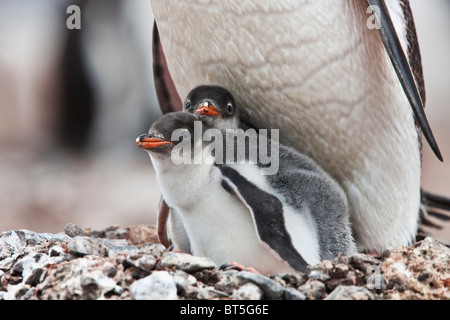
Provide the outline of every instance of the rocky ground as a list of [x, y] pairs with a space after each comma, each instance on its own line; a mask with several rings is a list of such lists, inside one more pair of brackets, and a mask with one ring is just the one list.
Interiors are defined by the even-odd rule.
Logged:
[[266, 276], [245, 271], [221, 270], [209, 259], [182, 253], [166, 252], [164, 247], [158, 243], [154, 227], [149, 226], [111, 227], [101, 231], [94, 231], [69, 224], [61, 234], [38, 233], [22, 230], [3, 232], [0, 236], [0, 300], [79, 299], [186, 299], [203, 300], [207, 299], [246, 300], [274, 299], [299, 300], [344, 299], [365, 300], [406, 299], [439, 299], [450, 300], [450, 249], [429, 237], [408, 247], [400, 247], [377, 257], [360, 254], [349, 257], [342, 256], [332, 261], [326, 261], [311, 267], [304, 273]]

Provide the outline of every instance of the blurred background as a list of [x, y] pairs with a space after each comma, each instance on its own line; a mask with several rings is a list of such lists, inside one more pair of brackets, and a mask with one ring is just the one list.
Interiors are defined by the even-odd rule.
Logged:
[[[0, 0], [0, 232], [13, 229], [28, 229], [40, 232], [60, 232], [68, 222], [99, 230], [112, 225], [155, 224], [155, 215], [160, 194], [148, 156], [135, 145], [135, 138], [148, 130], [151, 123], [161, 116], [154, 90], [152, 71], [151, 41], [153, 18], [149, 0]], [[440, 163], [431, 152], [428, 145], [424, 144], [423, 184], [424, 190], [450, 196], [450, 41], [450, 0], [411, 0], [421, 47], [427, 94], [427, 115], [446, 162]], [[68, 5], [77, 4], [81, 9], [81, 30], [67, 30], [66, 21], [71, 14], [66, 12]], [[427, 229], [439, 240], [450, 242], [450, 224], [441, 230]]]

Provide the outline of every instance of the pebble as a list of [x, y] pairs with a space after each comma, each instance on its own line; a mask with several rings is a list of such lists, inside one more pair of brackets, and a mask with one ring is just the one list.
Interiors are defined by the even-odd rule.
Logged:
[[39, 267], [34, 269], [33, 269], [30, 275], [26, 279], [24, 283], [33, 287], [40, 283], [43, 279], [43, 276], [45, 272], [45, 269]]
[[273, 280], [266, 276], [246, 271], [241, 271], [236, 275], [242, 285], [248, 282], [256, 284], [260, 288], [264, 294], [264, 299], [285, 299], [289, 300], [291, 299], [298, 300], [296, 299], [304, 300], [304, 295], [300, 293], [297, 294], [295, 289], [291, 288], [286, 288], [279, 283]]
[[164, 271], [157, 271], [142, 279], [138, 280], [134, 282], [130, 285], [130, 291], [136, 300], [173, 300], [178, 299], [177, 293], [177, 289], [176, 284], [174, 279], [168, 272]]
[[183, 253], [176, 253], [170, 252], [165, 254], [164, 254], [159, 264], [160, 268], [175, 269], [181, 270], [186, 272], [191, 273], [199, 271], [206, 269], [212, 269], [218, 267], [211, 259], [204, 257], [199, 257], [193, 256], [189, 254]]
[[259, 300], [263, 299], [264, 294], [262, 290], [261, 290], [259, 286], [253, 283], [249, 282], [240, 287], [240, 288], [233, 290], [231, 297], [234, 300]]
[[80, 278], [80, 284], [82, 291], [82, 299], [88, 300], [92, 300], [102, 298], [107, 294], [113, 293], [119, 296], [123, 290], [120, 286], [119, 287], [113, 279], [105, 275], [102, 270], [94, 270], [87, 272], [83, 273]]
[[15, 254], [21, 252], [29, 247], [44, 244], [51, 240], [55, 242], [67, 241], [69, 238], [64, 234], [60, 233], [56, 234], [44, 233], [39, 234], [28, 230], [22, 229], [24, 230], [10, 231], [4, 232], [0, 234], [0, 260], [10, 257]]
[[134, 253], [130, 254], [126, 257], [125, 262], [132, 266], [148, 272], [152, 271], [156, 265], [156, 261], [157, 262], [155, 257], [150, 255], [146, 255], [142, 253]]
[[330, 280], [331, 278], [329, 275], [324, 272], [320, 270], [312, 270], [309, 274], [309, 278], [319, 280], [324, 282]]
[[423, 299], [450, 299], [449, 289], [450, 279], [450, 249], [429, 237], [408, 247], [400, 247], [378, 257], [359, 254], [348, 257], [343, 256], [308, 267], [306, 273], [281, 274], [267, 276], [246, 271], [220, 270], [210, 259], [182, 253], [166, 252], [164, 246], [151, 240], [156, 237], [156, 230], [149, 226], [126, 228], [115, 226], [102, 231], [91, 231], [80, 233], [81, 228], [73, 225], [65, 227], [65, 233], [36, 233], [25, 229], [0, 233], [0, 300], [61, 299], [253, 299], [315, 300], [322, 299], [334, 300]]
[[324, 283], [318, 280], [308, 280], [307, 282], [298, 289], [301, 293], [305, 295], [307, 299], [312, 300], [317, 300], [322, 299], [325, 297], [326, 293], [326, 287]]
[[108, 249], [100, 242], [88, 237], [77, 236], [67, 242], [67, 246], [70, 252], [76, 255], [80, 255], [82, 256], [87, 255], [104, 256], [108, 256]]
[[304, 294], [293, 288], [286, 288], [284, 294], [284, 299], [287, 300], [306, 300], [306, 296]]
[[263, 275], [250, 272], [246, 271], [242, 271], [237, 274], [237, 277], [240, 281], [242, 285], [248, 282], [252, 282], [260, 287], [264, 294], [264, 299], [281, 299], [283, 295], [284, 291], [283, 286], [279, 283]]
[[82, 236], [84, 233], [83, 229], [77, 225], [76, 224], [68, 223], [64, 228], [64, 233], [70, 237]]
[[138, 250], [138, 248], [134, 246], [125, 245], [127, 246], [119, 245], [117, 245], [108, 250], [108, 256], [111, 257], [111, 258], [116, 256], [116, 254], [124, 252], [137, 252]]
[[221, 278], [218, 282], [214, 284], [214, 288], [217, 290], [231, 294], [234, 290], [239, 288], [240, 286], [239, 279], [235, 276], [238, 272], [235, 270], [226, 270], [228, 271], [223, 271], [221, 274]]
[[354, 286], [346, 286], [340, 285], [334, 289], [324, 300], [375, 300], [374, 296], [367, 288]]
[[189, 274], [179, 270], [177, 270], [173, 273], [173, 277], [176, 285], [179, 290], [183, 290], [183, 288], [185, 288], [189, 286], [194, 286], [198, 283], [195, 277]]

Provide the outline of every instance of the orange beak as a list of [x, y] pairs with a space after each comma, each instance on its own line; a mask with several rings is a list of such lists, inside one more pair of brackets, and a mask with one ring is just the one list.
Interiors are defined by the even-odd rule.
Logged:
[[201, 115], [210, 116], [210, 117], [219, 116], [222, 118], [223, 118], [222, 114], [211, 104], [206, 105], [202, 105], [202, 106], [195, 110], [195, 112]]
[[167, 141], [163, 139], [155, 137], [150, 134], [144, 134], [140, 136], [136, 139], [136, 143], [140, 148], [150, 150], [161, 146], [167, 144], [173, 145], [172, 141]]

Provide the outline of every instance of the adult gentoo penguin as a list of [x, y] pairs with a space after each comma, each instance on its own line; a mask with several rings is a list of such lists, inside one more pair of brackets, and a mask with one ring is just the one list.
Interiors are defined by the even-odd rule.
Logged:
[[[263, 175], [266, 164], [248, 162], [217, 165], [218, 159], [197, 163], [173, 161], [174, 154], [189, 152], [191, 159], [197, 157], [212, 157], [212, 153], [205, 152], [208, 145], [202, 138], [209, 127], [205, 124], [200, 128], [195, 124], [201, 123], [196, 115], [185, 112], [175, 112], [166, 115], [152, 125], [149, 134], [138, 136], [137, 144], [149, 153], [156, 172], [156, 177], [167, 206], [175, 210], [185, 229], [191, 252], [195, 255], [211, 257], [218, 265], [234, 261], [257, 268], [260, 272], [267, 273], [290, 272], [294, 270], [305, 271], [306, 264], [315, 264], [324, 259], [332, 259], [340, 253], [351, 254], [356, 252], [350, 227], [345, 193], [333, 179], [308, 158], [291, 149], [270, 140], [265, 142], [271, 153], [279, 149], [279, 169], [275, 175]], [[239, 144], [233, 140], [232, 145], [226, 145], [226, 137], [216, 128], [216, 139], [222, 138], [225, 146], [224, 153], [234, 150]], [[250, 148], [260, 146], [251, 146], [247, 139], [246, 157], [249, 161]], [[186, 149], [175, 150], [182, 142], [186, 148], [185, 140], [189, 142]], [[239, 136], [245, 137], [243, 129], [235, 132]]]
[[347, 194], [353, 231], [359, 250], [380, 252], [392, 246], [409, 243], [414, 237], [417, 229], [421, 199], [421, 134], [423, 134], [438, 157], [442, 158], [423, 111], [425, 94], [419, 49], [409, 1], [359, 0], [292, 0], [256, 1], [150, 0], [156, 21], [154, 32], [154, 66], [158, 96], [163, 111], [181, 110], [181, 103], [177, 96], [185, 97], [191, 89], [202, 84], [219, 85], [230, 89], [240, 107], [242, 119], [257, 128], [279, 128], [282, 142], [311, 157], [341, 184]]

